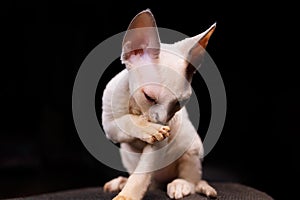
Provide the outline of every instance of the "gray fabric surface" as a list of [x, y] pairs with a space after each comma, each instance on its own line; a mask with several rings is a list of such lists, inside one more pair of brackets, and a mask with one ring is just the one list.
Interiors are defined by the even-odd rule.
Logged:
[[[34, 196], [26, 197], [16, 198], [13, 200], [110, 200], [118, 193], [107, 193], [103, 192], [102, 188], [88, 188], [72, 190], [46, 194]], [[240, 184], [232, 183], [211, 183], [216, 189], [218, 193], [217, 199], [224, 200], [272, 200], [272, 198], [266, 194], [253, 188], [245, 186]], [[149, 191], [144, 198], [144, 200], [167, 200], [169, 199], [164, 191], [160, 190], [153, 191]], [[201, 195], [197, 194], [193, 194], [184, 198], [186, 200], [207, 200], [207, 198]]]

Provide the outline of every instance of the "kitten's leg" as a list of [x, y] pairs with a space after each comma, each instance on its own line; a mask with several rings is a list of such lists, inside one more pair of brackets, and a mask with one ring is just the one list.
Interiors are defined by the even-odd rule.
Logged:
[[139, 174], [134, 173], [130, 175], [123, 189], [122, 190], [113, 200], [141, 200], [146, 192], [150, 184], [152, 174], [151, 173]]
[[[152, 163], [156, 160], [155, 156], [148, 157], [150, 152], [156, 151], [155, 150], [152, 145], [145, 145], [147, 146], [143, 149], [143, 153], [141, 156], [140, 160], [136, 169], [134, 173], [130, 175], [124, 187], [121, 191], [113, 200], [141, 200], [146, 192], [151, 182], [151, 180], [153, 172], [150, 171], [152, 170], [148, 170], [145, 173], [141, 172], [145, 165], [145, 163]], [[145, 154], [148, 154], [148, 155], [148, 156], [145, 156]]]
[[198, 156], [192, 156], [190, 152], [186, 152], [178, 161], [178, 178], [174, 180], [170, 183], [167, 186], [167, 193], [170, 198], [175, 199], [179, 199], [184, 197], [185, 196], [196, 193], [195, 192], [195, 185], [200, 179], [201, 174], [201, 170], [199, 165], [199, 161], [200, 161]]
[[[110, 122], [110, 124], [106, 124], [106, 133], [108, 138], [116, 142], [129, 142], [137, 138], [150, 144], [154, 144], [156, 141], [161, 141], [170, 135], [170, 127], [161, 125], [149, 122], [141, 116], [133, 115], [128, 114], [121, 117]], [[152, 173], [150, 172], [148, 173], [133, 173], [128, 179], [124, 187], [117, 197], [115, 197], [115, 200], [130, 200], [128, 199], [137, 200], [142, 199], [142, 198], [147, 190], [151, 180]], [[138, 165], [135, 171], [140, 172], [139, 167], [146, 165], [142, 163], [150, 163], [155, 161], [155, 158], [151, 158], [149, 161], [149, 156], [146, 156], [148, 160], [145, 160], [143, 154], [142, 154]], [[146, 145], [144, 149], [143, 148], [143, 153], [148, 153], [153, 150], [150, 145]]]
[[211, 186], [204, 180], [200, 180], [196, 185], [195, 190], [198, 194], [199, 193], [203, 194], [209, 197], [217, 197], [217, 193], [215, 189]]
[[[177, 199], [190, 194], [197, 192], [213, 197], [217, 196], [217, 192], [210, 186], [205, 181], [201, 180], [202, 176], [202, 169], [201, 162], [200, 158], [202, 158], [204, 152], [203, 145], [199, 136], [197, 132], [188, 117], [186, 110], [184, 108], [183, 113], [183, 120], [181, 123], [182, 128], [181, 131], [182, 134], [178, 134], [178, 137], [183, 137], [177, 139], [184, 141], [186, 134], [194, 135], [193, 141], [191, 145], [187, 151], [177, 160], [178, 179], [176, 179], [168, 185], [167, 192], [169, 197]], [[173, 129], [173, 126], [170, 127]]]
[[152, 144], [158, 141], [161, 141], [170, 135], [170, 129], [168, 126], [164, 126], [159, 124], [148, 122], [143, 116], [137, 115], [128, 114], [111, 121], [107, 121], [104, 127], [107, 137], [111, 140], [115, 142], [121, 143], [125, 142], [126, 143], [130, 142], [137, 138], [150, 144]]
[[113, 179], [105, 184], [103, 188], [105, 192], [117, 192], [121, 191], [124, 187], [127, 181], [127, 178], [120, 176], [117, 178]]
[[197, 192], [205, 195], [211, 197], [216, 197], [217, 193], [214, 188], [211, 187], [206, 181], [202, 180], [201, 179], [202, 173], [201, 166], [201, 162], [199, 158], [199, 154], [195, 151], [187, 151], [178, 161], [178, 172], [179, 172], [178, 176], [179, 178], [168, 184], [167, 192], [170, 198], [178, 199], [193, 193]]

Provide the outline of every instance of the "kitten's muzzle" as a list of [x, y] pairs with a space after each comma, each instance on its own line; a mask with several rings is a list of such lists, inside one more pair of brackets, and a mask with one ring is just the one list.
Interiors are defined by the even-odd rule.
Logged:
[[164, 106], [159, 104], [156, 104], [152, 106], [151, 107], [149, 110], [149, 119], [150, 121], [155, 123], [166, 124], [168, 120], [168, 115], [167, 111]]

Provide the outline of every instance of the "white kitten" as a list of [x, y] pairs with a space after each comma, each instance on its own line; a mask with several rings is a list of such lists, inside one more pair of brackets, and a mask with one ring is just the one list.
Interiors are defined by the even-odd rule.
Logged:
[[[121, 154], [123, 163], [131, 175], [127, 178], [119, 177], [105, 184], [104, 191], [120, 191], [115, 200], [141, 200], [150, 185], [155, 186], [167, 185], [168, 196], [173, 199], [178, 199], [196, 192], [202, 193], [208, 196], [216, 197], [217, 193], [207, 182], [202, 179], [201, 159], [203, 155], [203, 148], [202, 143], [195, 129], [190, 121], [184, 103], [191, 97], [191, 80], [196, 69], [189, 62], [199, 65], [209, 39], [215, 28], [215, 24], [204, 32], [194, 37], [185, 39], [174, 44], [161, 44], [154, 17], [148, 9], [137, 15], [131, 22], [123, 40], [121, 60], [127, 67], [112, 79], [107, 85], [103, 95], [103, 105], [102, 122], [107, 138], [117, 143], [121, 143]], [[154, 155], [160, 150], [166, 147], [165, 154]], [[127, 152], [136, 152], [138, 156], [133, 156]], [[182, 152], [178, 157], [174, 156]]]

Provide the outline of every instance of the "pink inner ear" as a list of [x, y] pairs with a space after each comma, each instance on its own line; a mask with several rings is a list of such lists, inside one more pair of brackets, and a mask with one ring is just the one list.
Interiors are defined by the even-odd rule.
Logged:
[[198, 41], [199, 45], [200, 45], [204, 48], [206, 48], [207, 45], [210, 38], [214, 31], [216, 27], [216, 24], [213, 24], [207, 31], [205, 35]]
[[144, 52], [146, 51], [143, 49], [136, 49], [131, 51], [130, 51], [126, 53], [123, 53], [123, 57], [122, 55], [123, 60], [127, 60], [133, 63], [133, 62], [138, 61], [135, 59], [143, 57], [145, 54]]
[[130, 53], [134, 55], [139, 55], [137, 54], [141, 55], [145, 52], [144, 51], [143, 49], [137, 49], [130, 52]]
[[124, 37], [122, 45], [123, 46], [122, 61], [129, 60], [130, 56], [139, 55], [143, 56], [147, 54], [151, 58], [157, 58], [159, 53], [160, 41], [156, 24], [155, 20], [152, 14], [149, 10], [146, 10], [141, 12], [132, 20]]
[[151, 59], [157, 59], [159, 57], [160, 49], [151, 48], [147, 48], [145, 49], [139, 48], [122, 54], [122, 59], [125, 60], [131, 60], [131, 61], [135, 60], [136, 57], [134, 59], [133, 56], [138, 56], [141, 58], [142, 56], [144, 60], [145, 59], [149, 58], [148, 62]]

